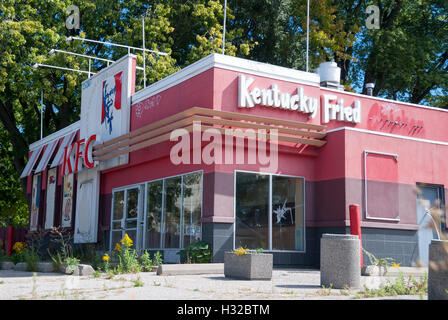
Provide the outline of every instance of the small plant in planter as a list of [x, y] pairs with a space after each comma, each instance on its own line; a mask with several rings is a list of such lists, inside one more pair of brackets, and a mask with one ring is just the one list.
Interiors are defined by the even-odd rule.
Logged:
[[272, 254], [263, 253], [263, 249], [251, 250], [246, 248], [240, 247], [231, 252], [225, 252], [224, 257], [224, 273], [226, 277], [250, 280], [271, 280], [272, 276], [273, 258]]

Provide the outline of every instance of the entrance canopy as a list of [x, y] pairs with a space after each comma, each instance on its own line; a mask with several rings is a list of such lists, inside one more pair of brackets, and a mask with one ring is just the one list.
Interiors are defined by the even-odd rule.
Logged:
[[[223, 135], [230, 132], [225, 130], [229, 128], [236, 129], [252, 129], [257, 130], [262, 129], [267, 131], [266, 139], [270, 140], [275, 137], [277, 141], [297, 145], [308, 145], [316, 147], [321, 147], [327, 142], [323, 139], [326, 135], [324, 130], [326, 126], [293, 121], [283, 120], [251, 115], [229, 112], [197, 107], [194, 107], [187, 110], [165, 118], [93, 147], [93, 159], [97, 161], [103, 161], [166, 141], [170, 140], [171, 132], [177, 129], [184, 128], [190, 133], [194, 131], [194, 124], [199, 122], [201, 131], [211, 128], [218, 129]], [[233, 136], [238, 136], [240, 131], [231, 131]]]

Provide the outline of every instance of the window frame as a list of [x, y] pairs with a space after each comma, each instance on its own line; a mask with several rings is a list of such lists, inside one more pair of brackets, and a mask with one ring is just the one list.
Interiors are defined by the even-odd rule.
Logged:
[[363, 180], [364, 188], [364, 194], [363, 198], [364, 200], [364, 204], [365, 220], [373, 220], [389, 222], [400, 222], [400, 213], [398, 210], [397, 217], [393, 218], [378, 217], [369, 215], [368, 210], [368, 191], [367, 184], [368, 180], [367, 173], [367, 158], [369, 154], [388, 156], [394, 159], [399, 167], [399, 158], [398, 154], [383, 152], [368, 150], [363, 150], [363, 164], [364, 176]]
[[445, 206], [445, 185], [441, 184], [437, 184], [421, 182], [416, 182], [416, 187], [419, 187], [436, 189], [438, 193], [439, 199], [440, 197], [441, 202], [440, 206], [443, 213], [442, 219], [445, 219], [445, 221], [441, 220], [439, 225], [437, 226], [439, 227], [441, 232], [446, 232], [448, 229], [448, 222], [446, 221], [447, 213]]
[[[293, 253], [306, 253], [307, 248], [306, 243], [306, 181], [305, 177], [301, 176], [271, 173], [261, 172], [246, 170], [234, 170], [234, 205], [233, 212], [234, 210], [233, 237], [233, 248], [235, 251], [236, 231], [236, 178], [238, 172], [256, 174], [261, 175], [265, 175], [269, 176], [269, 195], [268, 204], [269, 209], [268, 216], [269, 214], [268, 223], [269, 230], [268, 237], [268, 249], [265, 249], [264, 252], [270, 252]], [[304, 243], [303, 250], [286, 250], [272, 249], [272, 186], [273, 176], [294, 178], [302, 180], [303, 184], [303, 235], [303, 239]]]
[[[123, 195], [126, 195], [126, 190], [143, 186], [144, 195], [141, 200], [143, 203], [142, 207], [143, 213], [141, 219], [143, 220], [142, 239], [140, 239], [142, 243], [141, 250], [149, 250], [160, 251], [165, 250], [178, 251], [184, 249], [183, 228], [183, 191], [184, 176], [196, 173], [201, 173], [201, 206], [200, 219], [202, 220], [204, 195], [203, 182], [204, 174], [202, 169], [194, 171], [179, 174], [150, 180], [130, 185], [117, 187], [112, 189], [112, 200], [110, 213], [111, 217], [110, 232], [111, 232], [110, 239], [110, 247], [112, 244], [112, 233], [113, 213], [114, 192], [125, 191]], [[162, 207], [161, 226], [164, 231], [165, 221], [165, 193], [166, 179], [181, 177], [181, 203], [180, 222], [181, 226], [179, 235], [180, 239], [179, 244], [179, 248], [165, 248], [165, 243], [164, 238], [165, 232], [161, 232], [160, 247], [158, 248], [150, 248], [146, 247], [146, 241], [143, 241], [146, 234], [147, 221], [146, 212], [148, 203], [147, 202], [147, 198], [148, 184], [153, 182], [162, 181]], [[202, 222], [200, 221], [201, 229], [201, 241], [202, 239]], [[123, 209], [125, 212], [126, 208], [126, 198]]]

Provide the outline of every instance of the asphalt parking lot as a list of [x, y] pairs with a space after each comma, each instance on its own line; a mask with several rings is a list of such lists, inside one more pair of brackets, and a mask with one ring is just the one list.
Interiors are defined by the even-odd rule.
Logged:
[[[325, 288], [320, 287], [320, 271], [304, 269], [274, 269], [271, 281], [249, 281], [226, 278], [223, 274], [182, 275], [168, 276], [158, 275], [154, 272], [115, 275], [101, 274], [97, 277], [91, 276], [73, 276], [56, 273], [37, 273], [8, 270], [0, 270], [0, 300], [7, 300], [348, 300], [365, 299], [359, 295], [358, 290]], [[393, 280], [394, 276], [386, 277], [366, 277], [362, 276], [362, 284], [374, 287], [388, 280]], [[409, 295], [405, 296], [384, 297], [372, 299], [417, 300], [427, 300], [427, 295]]]

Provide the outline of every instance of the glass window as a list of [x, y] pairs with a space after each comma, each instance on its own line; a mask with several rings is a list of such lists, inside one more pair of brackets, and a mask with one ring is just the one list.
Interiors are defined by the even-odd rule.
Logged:
[[164, 248], [180, 248], [180, 224], [181, 202], [181, 185], [182, 177], [175, 177], [173, 178], [166, 179], [165, 184], [165, 201], [164, 224]]
[[202, 198], [202, 175], [199, 171], [198, 173], [188, 174], [183, 177], [183, 247], [184, 247], [193, 242], [201, 239], [201, 224], [200, 220], [201, 216]]
[[148, 183], [147, 192], [147, 212], [146, 231], [145, 235], [146, 239], [146, 248], [161, 248], [160, 240], [161, 230], [162, 208], [163, 184], [163, 180], [159, 180], [154, 182]]
[[[146, 193], [141, 193], [145, 198], [140, 200], [143, 204], [146, 200], [145, 213], [145, 218], [139, 217], [139, 204], [139, 188], [134, 187], [113, 192], [111, 231], [111, 244], [112, 248], [120, 237], [127, 233], [135, 243], [141, 243], [145, 249], [172, 248], [178, 249], [201, 239], [202, 188], [202, 171], [146, 183]], [[146, 219], [146, 229], [142, 230], [144, 226], [139, 224], [140, 219]]]
[[268, 227], [269, 205], [269, 175], [254, 174], [250, 173], [236, 172], [236, 224], [235, 247], [245, 247], [253, 249], [261, 248], [268, 249], [268, 238], [269, 232]]
[[304, 250], [303, 235], [303, 180], [298, 178], [279, 176], [272, 176], [272, 250]]
[[[273, 175], [271, 180], [269, 174], [236, 172], [235, 209], [236, 222], [235, 231], [235, 247], [243, 247], [251, 249], [262, 248], [272, 250], [293, 250], [304, 251], [305, 247], [304, 242], [304, 180], [300, 178]], [[272, 207], [268, 208], [271, 202]]]
[[124, 196], [124, 191], [114, 192], [113, 214], [113, 220], [121, 220], [123, 216]]
[[138, 214], [138, 192], [139, 194], [138, 188], [132, 188], [134, 189], [129, 189], [127, 192], [127, 200], [126, 211], [127, 213], [126, 218], [129, 219], [136, 219]]

